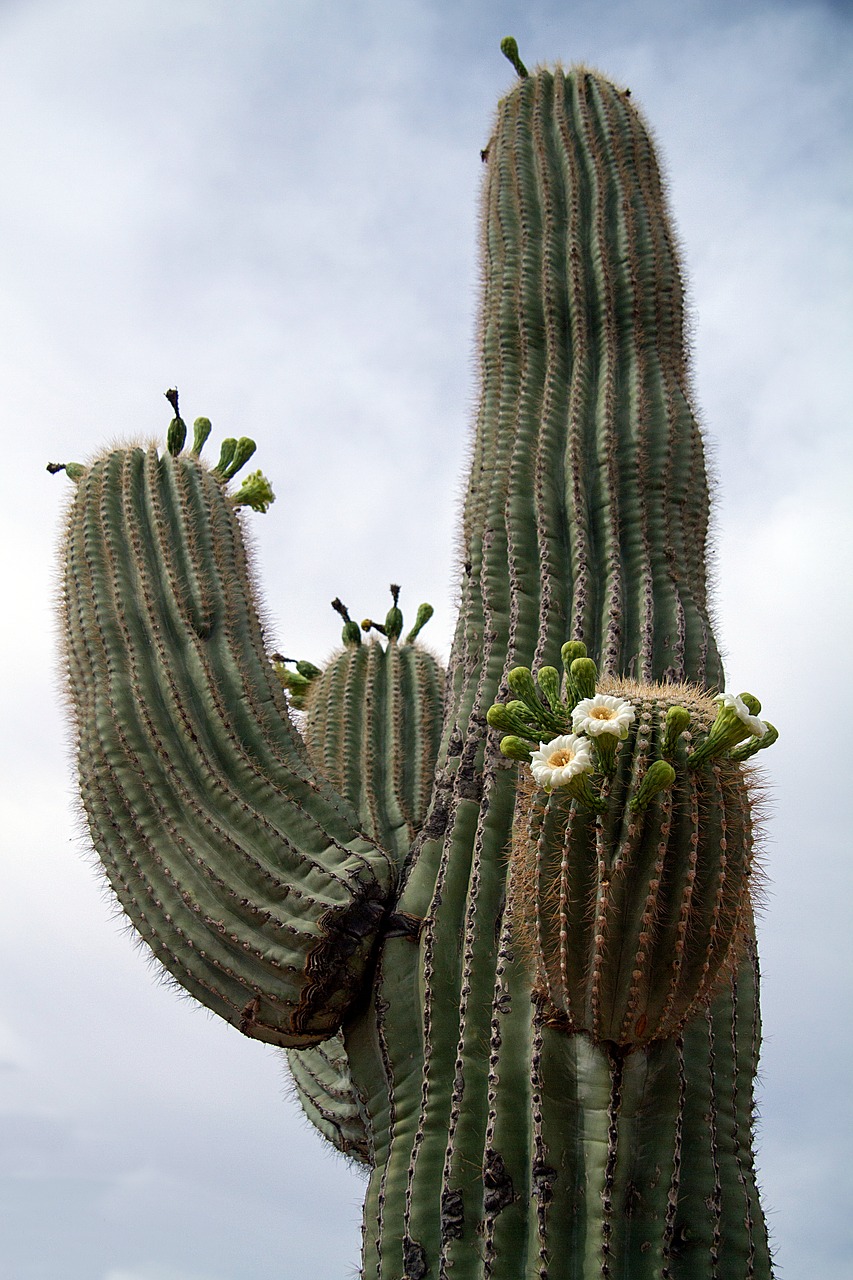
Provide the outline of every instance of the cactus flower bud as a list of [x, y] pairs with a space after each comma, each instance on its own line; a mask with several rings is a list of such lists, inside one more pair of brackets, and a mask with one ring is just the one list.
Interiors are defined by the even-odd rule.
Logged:
[[654, 797], [662, 791], [673, 786], [676, 776], [675, 771], [671, 764], [662, 760], [656, 760], [648, 768], [636, 793], [630, 802], [630, 807], [633, 812], [640, 813], [644, 811]]
[[569, 672], [573, 661], [578, 658], [587, 657], [587, 652], [586, 645], [581, 641], [566, 641], [561, 648], [561, 658], [565, 671]]
[[186, 425], [182, 418], [176, 416], [171, 420], [167, 434], [167, 446], [168, 452], [174, 456], [179, 455], [183, 449], [187, 433]]
[[251, 439], [246, 437], [241, 437], [235, 444], [234, 450], [229, 461], [222, 472], [223, 477], [226, 481], [233, 478], [255, 452], [257, 447], [255, 442]]
[[433, 606], [428, 603], [422, 603], [418, 609], [414, 625], [406, 637], [406, 643], [409, 644], [413, 642], [423, 628], [433, 615], [434, 611]]
[[536, 678], [541, 689], [547, 699], [552, 711], [565, 713], [565, 708], [560, 698], [561, 686], [561, 678], [556, 668], [549, 666], [543, 666], [537, 671]]
[[209, 419], [205, 417], [199, 417], [194, 420], [193, 428], [194, 434], [191, 452], [196, 457], [200, 456], [202, 449], [212, 430], [212, 425]]
[[247, 506], [260, 513], [265, 513], [276, 498], [268, 479], [258, 470], [248, 475], [232, 499], [234, 507]]
[[525, 711], [524, 704], [516, 702], [511, 704], [495, 703], [489, 708], [486, 717], [487, 721], [490, 726], [507, 734], [514, 735], [531, 742], [536, 742], [539, 737], [536, 727], [528, 723], [526, 719], [516, 709], [521, 706]]
[[531, 758], [533, 749], [528, 741], [512, 735], [501, 738], [500, 747], [501, 753], [508, 758], [525, 762], [529, 762]]
[[220, 456], [216, 465], [212, 470], [213, 474], [217, 475], [221, 480], [227, 478], [225, 474], [234, 456], [237, 446], [237, 438], [227, 437], [222, 442], [220, 449]]
[[535, 683], [530, 669], [522, 666], [517, 666], [508, 671], [507, 682], [512, 691], [531, 711], [538, 718], [545, 709], [536, 689]]
[[568, 678], [570, 701], [572, 708], [580, 701], [594, 697], [597, 678], [597, 667], [593, 660], [586, 657], [578, 657], [572, 661], [569, 669]]
[[505, 57], [510, 61], [520, 78], [527, 78], [529, 73], [527, 69], [520, 58], [518, 46], [516, 39], [510, 35], [501, 40], [500, 48]]
[[665, 731], [662, 746], [662, 755], [671, 757], [675, 753], [678, 741], [682, 733], [689, 727], [692, 718], [690, 713], [685, 707], [674, 705], [667, 710], [665, 725]]

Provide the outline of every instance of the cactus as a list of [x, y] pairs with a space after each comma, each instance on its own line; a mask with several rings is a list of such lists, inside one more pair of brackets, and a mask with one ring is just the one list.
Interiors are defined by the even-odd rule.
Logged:
[[[212, 471], [198, 457], [211, 425], [200, 418], [192, 452], [174, 421], [166, 452], [123, 449], [66, 469], [77, 487], [68, 525], [64, 590], [69, 683], [76, 714], [82, 794], [96, 848], [123, 907], [162, 964], [190, 993], [248, 1035], [285, 1048], [305, 1112], [339, 1149], [368, 1166], [362, 1275], [380, 1280], [560, 1280], [571, 1277], [761, 1280], [771, 1269], [752, 1156], [753, 1084], [760, 1038], [752, 902], [751, 754], [775, 736], [748, 695], [722, 695], [723, 673], [708, 614], [705, 561], [709, 506], [702, 440], [689, 402], [680, 271], [651, 140], [627, 93], [586, 68], [527, 71], [511, 40], [504, 43], [519, 79], [501, 103], [486, 151], [479, 409], [462, 524], [460, 609], [447, 677], [404, 625], [397, 601], [367, 643], [342, 605], [344, 649], [322, 669], [266, 654], [229, 484], [252, 442], [229, 439]], [[269, 483], [256, 476], [247, 492], [261, 510], [272, 500]]]

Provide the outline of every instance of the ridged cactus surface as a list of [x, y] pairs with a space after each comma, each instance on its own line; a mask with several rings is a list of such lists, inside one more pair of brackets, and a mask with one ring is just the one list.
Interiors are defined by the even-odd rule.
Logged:
[[[706, 737], [716, 717], [716, 706], [690, 686], [647, 686], [620, 681], [607, 683], [605, 696], [619, 698], [636, 713], [602, 791], [600, 813], [579, 805], [563, 787], [545, 793], [530, 774], [520, 790], [513, 840], [514, 888], [520, 938], [536, 969], [535, 985], [551, 1008], [562, 1013], [570, 1027], [625, 1047], [675, 1036], [736, 966], [752, 928], [753, 825], [749, 767], [726, 756], [692, 769], [688, 755], [690, 737]], [[665, 739], [668, 709], [684, 711], [692, 724], [668, 746]], [[664, 786], [643, 803], [657, 763], [672, 771]]]
[[287, 715], [285, 699], [264, 649], [236, 515], [217, 478], [192, 457], [131, 449], [108, 453], [80, 477], [69, 523], [65, 592], [70, 684], [75, 703], [82, 796], [96, 848], [121, 903], [166, 969], [200, 1001], [254, 1037], [283, 1045], [315, 1044], [336, 1030], [360, 983], [394, 878], [390, 858], [362, 835], [354, 813], [315, 770]]
[[[586, 68], [527, 71], [508, 42], [519, 81], [501, 102], [485, 158], [479, 408], [463, 518], [460, 611], [447, 677], [413, 636], [405, 640], [396, 595], [380, 641], [364, 642], [345, 611], [344, 648], [322, 669], [266, 654], [228, 485], [237, 453], [209, 472], [172, 426], [167, 454], [120, 449], [72, 473], [79, 487], [69, 523], [66, 570], [69, 677], [77, 714], [82, 790], [96, 846], [125, 909], [158, 958], [195, 996], [247, 1033], [286, 1047], [306, 1114], [335, 1146], [368, 1166], [362, 1274], [375, 1280], [765, 1280], [772, 1273], [752, 1154], [753, 1091], [760, 1037], [750, 879], [753, 840], [742, 725], [767, 733], [748, 697], [710, 702], [724, 682], [708, 614], [705, 559], [709, 508], [702, 441], [689, 400], [680, 271], [651, 140], [628, 95]], [[598, 773], [541, 783], [528, 767], [529, 709], [557, 734], [567, 690], [593, 667], [633, 706], [632, 728], [593, 752]], [[557, 771], [593, 748], [545, 742], [541, 754]], [[282, 684], [304, 713], [304, 741], [291, 722]], [[257, 472], [247, 493], [260, 508], [272, 499]]]

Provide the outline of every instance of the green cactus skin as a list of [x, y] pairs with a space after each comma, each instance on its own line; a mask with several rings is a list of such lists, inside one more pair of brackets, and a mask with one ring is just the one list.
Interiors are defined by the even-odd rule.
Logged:
[[[364, 830], [401, 865], [426, 816], [439, 749], [445, 672], [432, 654], [413, 641], [433, 612], [429, 605], [421, 605], [414, 628], [402, 644], [393, 636], [385, 647], [377, 639], [365, 644], [352, 632], [346, 609], [335, 601], [346, 620], [343, 633], [344, 646], [311, 683], [305, 706], [305, 739], [314, 764], [357, 811]], [[312, 1049], [285, 1051], [296, 1093], [308, 1118], [339, 1151], [362, 1163], [372, 1163], [373, 1134], [368, 1115], [359, 1103], [341, 1034]]]
[[316, 1044], [335, 1031], [359, 987], [395, 877], [389, 857], [361, 835], [355, 816], [311, 766], [303, 744], [289, 723], [284, 696], [264, 652], [239, 525], [220, 483], [193, 458], [134, 449], [115, 451], [95, 463], [79, 481], [69, 521], [65, 595], [70, 684], [76, 707], [81, 790], [94, 842], [121, 903], [164, 967], [195, 997], [251, 1036], [284, 1046]]
[[[547, 796], [528, 773], [520, 789], [513, 842], [514, 903], [520, 940], [533, 961], [535, 989], [545, 997], [545, 1008], [564, 1015], [567, 1029], [584, 1030], [596, 1041], [627, 1047], [675, 1037], [738, 963], [752, 919], [753, 824], [751, 818], [750, 778], [739, 763], [726, 759], [700, 769], [689, 768], [687, 734], [671, 765], [658, 758], [665, 743], [667, 710], [673, 705], [691, 709], [693, 732], [710, 729], [717, 711], [712, 701], [689, 687], [613, 682], [602, 691], [631, 700], [637, 716], [626, 741], [618, 746], [615, 775], [604, 782], [602, 814], [585, 810], [558, 788]], [[665, 784], [647, 804], [635, 805], [654, 769], [665, 772]]]
[[[744, 911], [742, 958], [713, 993], [651, 1043], [616, 1042], [602, 1021], [578, 1032], [540, 989], [526, 953], [511, 847], [520, 772], [485, 719], [515, 666], [557, 666], [566, 635], [584, 641], [604, 675], [722, 688], [722, 671], [707, 612], [705, 558], [709, 506], [702, 443], [688, 397], [680, 274], [650, 138], [627, 96], [592, 71], [529, 73], [501, 103], [490, 146], [484, 196], [480, 406], [463, 520], [461, 606], [448, 674], [442, 735], [429, 809], [398, 873], [403, 824], [371, 817], [382, 839], [361, 828], [362, 792], [335, 796], [290, 728], [281, 689], [265, 660], [233, 509], [221, 494], [230, 455], [210, 474], [192, 460], [127, 451], [107, 455], [82, 476], [69, 527], [66, 597], [71, 689], [77, 706], [83, 790], [95, 842], [126, 911], [160, 959], [190, 991], [246, 1032], [294, 1048], [300, 1091], [325, 1136], [372, 1167], [365, 1201], [363, 1276], [375, 1280], [766, 1280], [772, 1273], [752, 1154], [753, 1088], [760, 1039], [754, 935]], [[377, 715], [368, 700], [371, 648], [363, 645], [357, 698], [347, 706], [345, 679], [326, 693], [318, 750], [360, 715], [391, 779], [401, 777], [395, 751], [421, 749], [394, 727], [424, 713], [392, 659], [373, 654], [374, 668], [400, 715]]]
[[[627, 97], [592, 72], [531, 74], [503, 100], [490, 144], [484, 198], [480, 408], [464, 514], [461, 607], [448, 674], [448, 705], [432, 807], [409, 861], [399, 908], [425, 921], [417, 954], [404, 939], [388, 939], [378, 962], [373, 1014], [345, 1030], [353, 1071], [366, 1097], [390, 1099], [373, 1117], [377, 1161], [366, 1198], [364, 1276], [390, 1278], [650, 1277], [768, 1276], [770, 1255], [755, 1186], [750, 1113], [758, 1041], [752, 942], [732, 984], [680, 1036], [632, 1052], [550, 1024], [519, 951], [508, 865], [518, 768], [503, 757], [484, 720], [513, 666], [557, 665], [565, 635], [584, 641], [605, 674], [721, 687], [722, 671], [707, 612], [705, 569], [708, 505], [702, 442], [688, 398], [680, 275], [650, 139]], [[737, 1045], [737, 1076], [723, 1065]]]
[[353, 1083], [343, 1038], [338, 1034], [315, 1046], [304, 1049], [286, 1049], [288, 1067], [297, 1097], [307, 1117], [327, 1140], [340, 1152], [359, 1164], [370, 1167], [373, 1161], [372, 1131]]
[[418, 644], [401, 642], [393, 636], [386, 645], [373, 639], [367, 643], [346, 645], [312, 684], [307, 699], [306, 744], [314, 762], [335, 789], [349, 801], [358, 814], [362, 829], [401, 866], [425, 817], [432, 792], [435, 764], [439, 749], [444, 686], [444, 671], [431, 653]]

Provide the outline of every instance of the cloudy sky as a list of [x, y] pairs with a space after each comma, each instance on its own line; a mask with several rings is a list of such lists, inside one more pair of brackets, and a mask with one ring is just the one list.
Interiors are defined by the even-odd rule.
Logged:
[[851, 102], [853, 30], [849, 0], [652, 0], [648, 2], [407, 0], [0, 0], [0, 386], [3, 590], [0, 945], [0, 1156], [3, 1265], [10, 1280], [295, 1280], [353, 1275], [358, 1262], [361, 1183], [309, 1132], [288, 1092], [279, 1056], [215, 1021], [161, 984], [114, 914], [80, 837], [61, 701], [53, 611], [56, 545], [67, 481], [45, 475], [46, 461], [84, 460], [107, 440], [163, 435], [169, 414], [162, 390], [177, 383], [186, 417], [211, 416], [217, 435], [250, 433], [280, 498], [267, 516], [255, 518], [259, 571], [280, 646], [319, 661], [339, 635], [328, 601], [339, 593], [358, 616], [385, 611], [388, 581], [403, 583], [403, 605], [433, 600], [432, 645], [446, 652], [453, 624], [453, 533], [472, 403], [479, 161], [495, 101], [514, 81], [498, 40], [512, 31], [527, 62], [584, 60], [631, 87], [658, 135], [691, 287], [695, 382], [719, 480], [716, 526], [718, 619], [732, 687], [754, 689], [783, 736], [766, 761], [774, 808], [766, 861], [772, 886], [760, 931], [765, 990], [759, 1164], [780, 1276], [842, 1280], [850, 1265], [851, 857], [850, 792], [851, 490]]

